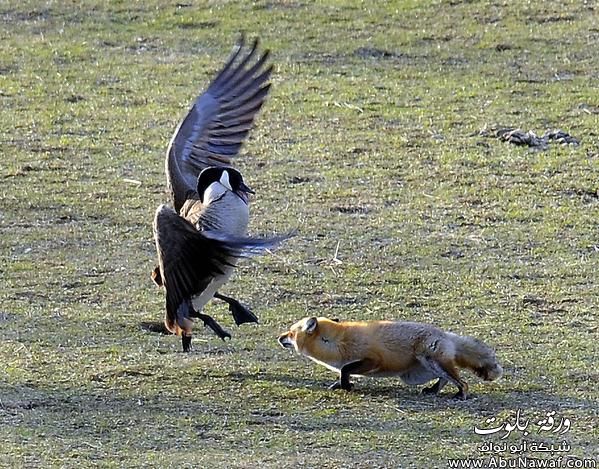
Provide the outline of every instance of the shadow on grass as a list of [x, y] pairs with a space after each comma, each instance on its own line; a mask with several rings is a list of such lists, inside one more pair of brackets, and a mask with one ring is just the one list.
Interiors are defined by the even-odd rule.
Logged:
[[[560, 413], [576, 410], [591, 414], [596, 413], [594, 402], [549, 394], [542, 391], [514, 391], [504, 394], [498, 391], [476, 394], [466, 401], [453, 400], [450, 392], [437, 397], [419, 395], [417, 388], [398, 385], [374, 385], [360, 381], [351, 393], [328, 390], [329, 381], [297, 377], [289, 374], [232, 372], [219, 375], [238, 387], [230, 400], [204, 392], [181, 395], [162, 388], [131, 396], [130, 391], [110, 388], [85, 389], [77, 386], [48, 389], [29, 385], [13, 386], [0, 386], [0, 424], [6, 428], [25, 428], [75, 445], [90, 438], [104, 438], [108, 427], [114, 435], [138, 433], [134, 440], [140, 450], [168, 448], [170, 444], [162, 437], [177, 438], [182, 447], [194, 447], [197, 438], [236, 442], [239, 427], [259, 428], [266, 433], [287, 428], [310, 439], [314, 432], [360, 431], [369, 432], [423, 432], [423, 421], [439, 425], [439, 419], [446, 423], [448, 411], [459, 415], [465, 413], [482, 422], [485, 416], [495, 416], [504, 411], [514, 413], [520, 408], [528, 415], [543, 415], [552, 409]], [[289, 393], [270, 398], [271, 390], [257, 398], [250, 384], [265, 382], [288, 388]], [[308, 406], [305, 398], [298, 398], [304, 404], [298, 408], [296, 389], [313, 395]], [[380, 409], [387, 408], [380, 418], [374, 418], [370, 410], [373, 403]], [[240, 394], [247, 394], [247, 399], [238, 400]], [[250, 385], [239, 389], [239, 382]]]
[[[562, 396], [535, 390], [526, 391], [522, 390], [517, 390], [505, 393], [496, 390], [487, 392], [483, 389], [478, 392], [472, 392], [467, 400], [453, 399], [455, 389], [449, 389], [436, 396], [420, 394], [420, 387], [407, 386], [398, 381], [396, 385], [377, 385], [367, 380], [354, 381], [354, 389], [349, 392], [366, 398], [395, 400], [398, 408], [403, 411], [421, 411], [425, 409], [458, 409], [473, 414], [480, 415], [495, 414], [502, 411], [515, 411], [519, 409], [529, 409], [533, 411], [542, 413], [552, 410], [594, 409], [597, 404], [589, 400]], [[319, 380], [311, 378], [304, 378], [293, 375], [262, 372], [255, 374], [240, 372], [232, 372], [227, 375], [232, 379], [238, 381], [266, 381], [288, 387], [292, 389], [297, 388], [328, 392], [331, 396], [342, 395], [348, 391], [327, 389], [335, 380]]]

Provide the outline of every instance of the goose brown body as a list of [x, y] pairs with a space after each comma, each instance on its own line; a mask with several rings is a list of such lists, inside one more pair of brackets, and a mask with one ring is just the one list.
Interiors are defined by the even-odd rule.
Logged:
[[226, 63], [205, 91], [201, 93], [177, 128], [169, 144], [165, 161], [166, 178], [172, 206], [161, 205], [156, 212], [153, 226], [159, 264], [153, 274], [154, 281], [166, 289], [165, 325], [172, 332], [182, 335], [184, 350], [189, 350], [194, 319], [200, 318], [222, 338], [231, 337], [213, 319], [200, 311], [215, 296], [228, 302], [237, 324], [244, 322], [257, 321], [256, 317], [236, 300], [217, 292], [230, 278], [239, 258], [262, 253], [277, 246], [286, 236], [270, 238], [254, 238], [247, 235], [249, 216], [249, 194], [253, 192], [245, 183], [240, 172], [233, 167], [233, 161], [252, 127], [256, 116], [268, 95], [272, 66], [265, 66], [269, 53], [258, 54], [258, 40], [247, 50], [243, 37]]

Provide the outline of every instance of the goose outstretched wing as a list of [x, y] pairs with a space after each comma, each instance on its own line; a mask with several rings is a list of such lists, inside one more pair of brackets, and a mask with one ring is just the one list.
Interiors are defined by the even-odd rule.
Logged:
[[226, 63], [205, 91], [198, 96], [185, 118], [181, 121], [172, 138], [167, 151], [166, 160], [166, 168], [167, 182], [175, 209], [178, 212], [190, 192], [196, 190], [198, 174], [205, 168], [211, 166], [232, 166], [232, 160], [239, 152], [242, 145], [253, 125], [254, 119], [264, 103], [270, 88], [269, 80], [273, 66], [265, 66], [269, 55], [269, 50], [257, 55], [259, 42], [255, 40], [250, 48], [246, 48], [243, 36]]
[[166, 324], [170, 331], [174, 330], [178, 310], [182, 303], [203, 291], [215, 277], [223, 274], [225, 269], [234, 266], [236, 258], [242, 258], [262, 254], [274, 249], [283, 241], [289, 238], [293, 233], [275, 237], [266, 238], [230, 236], [221, 232], [199, 231], [188, 221], [179, 215], [171, 208], [162, 204], [156, 211], [154, 222], [154, 235], [158, 254], [160, 283], [166, 290]]

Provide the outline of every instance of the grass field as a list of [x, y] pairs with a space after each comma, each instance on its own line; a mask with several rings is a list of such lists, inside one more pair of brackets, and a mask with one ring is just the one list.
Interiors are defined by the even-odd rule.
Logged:
[[[0, 437], [1, 467], [447, 467], [451, 458], [516, 458], [509, 451], [491, 455], [480, 450], [482, 444], [568, 443], [570, 450], [560, 454], [525, 452], [529, 458], [599, 458], [598, 326], [599, 210], [599, 12], [592, 2], [552, 1], [252, 2], [85, 1], [80, 3], [3, 0], [0, 4], [0, 184]], [[156, 259], [151, 224], [156, 206], [167, 201], [162, 158], [172, 132], [192, 100], [222, 64], [241, 31], [261, 38], [276, 65], [271, 96], [238, 162], [247, 182], [257, 191], [252, 208], [251, 233], [274, 233], [297, 227], [300, 233], [275, 254], [243, 263], [225, 291], [252, 306], [262, 323], [235, 327], [225, 305], [215, 302], [206, 309], [234, 334], [226, 344], [199, 327], [191, 355], [181, 353], [179, 338], [146, 332], [139, 324], [162, 319], [164, 296], [148, 277]], [[328, 391], [334, 374], [278, 347], [275, 337], [293, 322], [309, 314], [351, 319], [394, 318], [430, 322], [456, 332], [476, 336], [495, 346], [506, 376], [493, 384], [468, 376], [474, 396], [465, 402], [424, 395], [394, 379], [357, 379], [354, 393]], [[504, 125], [542, 133], [559, 127], [581, 140], [580, 146], [551, 145], [545, 152], [519, 147], [479, 133]], [[527, 436], [517, 429], [509, 437], [477, 435], [473, 429], [513, 421], [518, 411], [529, 423]], [[569, 433], [542, 432], [537, 423], [552, 411], [572, 422]]]

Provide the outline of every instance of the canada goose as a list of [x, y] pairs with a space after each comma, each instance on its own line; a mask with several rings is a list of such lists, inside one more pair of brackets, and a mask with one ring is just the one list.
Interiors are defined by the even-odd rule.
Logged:
[[231, 166], [232, 160], [238, 153], [269, 91], [272, 66], [263, 68], [270, 52], [264, 52], [254, 64], [250, 64], [259, 47], [256, 39], [248, 52], [242, 54], [245, 42], [243, 37], [222, 69], [208, 87], [197, 99], [174, 133], [167, 150], [165, 166], [168, 187], [174, 209], [162, 204], [156, 211], [153, 227], [159, 264], [152, 273], [153, 281], [166, 289], [166, 305], [165, 326], [169, 331], [182, 336], [183, 351], [190, 351], [193, 323], [194, 319], [200, 319], [222, 339], [232, 337], [211, 317], [201, 312], [204, 307], [213, 297], [227, 302], [237, 325], [247, 322], [257, 322], [256, 316], [236, 300], [219, 293], [218, 289], [228, 281], [239, 258], [262, 253], [275, 247], [288, 236], [269, 238], [249, 238], [246, 233], [249, 217], [249, 195], [254, 192], [246, 185], [240, 172]]

